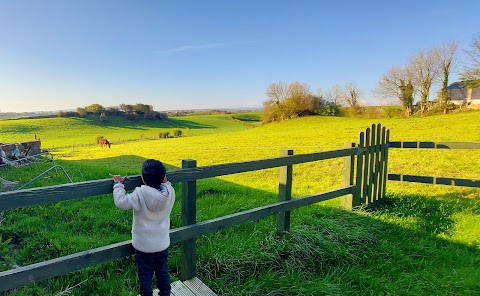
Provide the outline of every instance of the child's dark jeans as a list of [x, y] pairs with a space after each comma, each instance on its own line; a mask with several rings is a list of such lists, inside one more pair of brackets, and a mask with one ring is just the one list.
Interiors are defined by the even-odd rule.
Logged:
[[168, 247], [166, 250], [155, 253], [146, 253], [136, 250], [135, 249], [137, 268], [140, 285], [140, 296], [152, 296], [152, 280], [154, 272], [155, 272], [157, 287], [160, 290], [159, 295], [170, 295], [170, 275], [168, 271]]

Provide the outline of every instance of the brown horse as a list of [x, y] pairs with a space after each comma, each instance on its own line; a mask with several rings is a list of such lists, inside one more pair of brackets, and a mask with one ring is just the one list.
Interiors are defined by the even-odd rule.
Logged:
[[110, 143], [107, 139], [104, 138], [100, 138], [98, 141], [98, 142], [101, 146], [102, 148], [106, 147], [110, 148], [111, 144]]

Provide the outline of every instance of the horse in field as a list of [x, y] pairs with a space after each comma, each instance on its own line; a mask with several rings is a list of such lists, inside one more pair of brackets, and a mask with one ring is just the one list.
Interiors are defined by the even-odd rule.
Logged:
[[105, 147], [106, 148], [108, 147], [109, 149], [111, 145], [110, 143], [107, 139], [103, 138], [100, 138], [98, 141], [98, 142], [101, 146], [103, 148]]

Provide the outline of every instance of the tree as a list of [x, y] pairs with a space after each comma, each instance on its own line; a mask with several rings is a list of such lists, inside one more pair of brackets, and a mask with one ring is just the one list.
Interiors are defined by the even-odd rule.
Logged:
[[87, 111], [85, 108], [78, 107], [77, 110], [78, 115], [82, 117], [86, 116], [88, 112]]
[[474, 36], [470, 48], [465, 50], [468, 60], [461, 74], [461, 79], [470, 87], [480, 87], [480, 33]]
[[309, 85], [295, 81], [295, 82], [288, 84], [281, 82], [270, 84], [266, 92], [268, 99], [263, 102], [264, 109], [262, 115], [262, 120], [264, 123], [317, 114], [322, 115], [337, 115], [339, 110], [338, 105], [327, 100], [320, 89], [318, 95], [314, 95]]
[[262, 114], [262, 122], [266, 123], [274, 121], [279, 121], [284, 119], [284, 115], [283, 113], [285, 108], [284, 105], [285, 100], [290, 96], [289, 91], [288, 85], [283, 82], [277, 82], [269, 85], [266, 92], [268, 99], [263, 102], [264, 110]]
[[425, 110], [428, 106], [428, 101], [429, 97], [430, 89], [434, 81], [438, 76], [438, 70], [435, 52], [432, 50], [424, 50], [411, 57], [410, 62], [410, 68], [413, 72], [413, 83], [416, 85], [419, 92], [420, 98], [421, 113], [423, 114]]
[[141, 115], [145, 114], [146, 113], [152, 113], [153, 111], [153, 106], [151, 105], [149, 105], [138, 103], [137, 104], [133, 106], [133, 111]]
[[96, 114], [100, 114], [104, 111], [104, 107], [102, 105], [98, 104], [94, 104], [90, 105], [85, 107], [85, 108], [87, 112]]
[[124, 104], [120, 104], [119, 106], [120, 110], [124, 111], [126, 113], [132, 113], [134, 110], [134, 106], [132, 105]]
[[296, 82], [292, 82], [288, 87], [289, 97], [284, 100], [284, 114], [286, 118], [295, 118], [311, 114], [313, 109], [313, 97], [311, 89], [309, 85], [307, 84]]
[[359, 103], [361, 94], [361, 92], [357, 86], [353, 81], [350, 81], [345, 84], [345, 91], [343, 94], [343, 100], [345, 104], [349, 106], [353, 109], [357, 109], [359, 107]]
[[390, 98], [395, 98], [399, 100], [402, 104], [405, 114], [407, 117], [411, 116], [413, 107], [413, 101], [415, 92], [415, 88], [413, 82], [413, 75], [411, 70], [407, 67], [400, 67], [392, 67], [387, 73], [383, 75], [378, 84], [375, 92], [382, 97], [387, 99]]
[[107, 107], [105, 111], [106, 115], [116, 116], [120, 115], [120, 111], [119, 107], [115, 106], [111, 106], [113, 107]]
[[335, 104], [338, 105], [340, 105], [344, 99], [345, 95], [343, 90], [341, 86], [337, 84], [335, 84], [330, 88], [328, 92], [329, 100]]
[[434, 52], [437, 65], [439, 72], [439, 76], [441, 80], [441, 88], [438, 96], [440, 105], [445, 108], [450, 98], [448, 92], [449, 76], [451, 72], [456, 66], [456, 53], [458, 45], [458, 41], [453, 40], [438, 47], [434, 48]]

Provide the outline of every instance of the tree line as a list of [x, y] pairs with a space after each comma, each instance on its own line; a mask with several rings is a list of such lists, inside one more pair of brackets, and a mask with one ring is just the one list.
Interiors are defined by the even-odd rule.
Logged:
[[[430, 100], [432, 86], [438, 84], [440, 89], [437, 94], [436, 101], [438, 108], [445, 110], [449, 104], [450, 96], [448, 90], [450, 74], [458, 68], [461, 62], [459, 58], [457, 41], [453, 40], [432, 48], [422, 50], [412, 55], [406, 64], [398, 66], [394, 66], [382, 76], [377, 86], [376, 94], [383, 98], [387, 99], [394, 98], [401, 102], [404, 112], [407, 117], [412, 115], [414, 106], [413, 101], [418, 97], [421, 115], [426, 113], [433, 107]], [[476, 34], [469, 48], [464, 50], [467, 58], [463, 63], [463, 67], [459, 71], [461, 82], [466, 88], [476, 87], [480, 87], [480, 34]]]
[[279, 82], [270, 84], [267, 90], [267, 100], [263, 102], [262, 122], [265, 123], [306, 116], [311, 115], [317, 115], [334, 116], [339, 115], [341, 106], [347, 106], [356, 111], [360, 106], [360, 99], [362, 93], [355, 83], [351, 81], [344, 84], [345, 86], [335, 85], [326, 90], [318, 89], [315, 93], [308, 84], [295, 81], [291, 83]]
[[[401, 103], [405, 116], [412, 116], [414, 109], [414, 100], [418, 97], [419, 105], [419, 110], [421, 114], [428, 112], [434, 107], [430, 99], [432, 86], [438, 85], [439, 89], [435, 101], [438, 109], [446, 111], [451, 98], [448, 90], [450, 74], [460, 68], [460, 76], [461, 82], [466, 88], [480, 87], [480, 34], [476, 34], [473, 38], [469, 48], [464, 50], [466, 60], [460, 61], [458, 50], [458, 42], [453, 40], [431, 48], [419, 51], [411, 56], [405, 65], [394, 66], [381, 77], [374, 92], [375, 96], [387, 99], [395, 99]], [[363, 93], [355, 83], [351, 81], [346, 83], [342, 86], [335, 85], [324, 91], [319, 89], [314, 93], [308, 84], [295, 81], [291, 83], [277, 82], [269, 85], [266, 92], [267, 98], [263, 103], [264, 110], [261, 117], [264, 123], [311, 115], [339, 115], [342, 107], [347, 107], [354, 114], [361, 112]]]
[[58, 115], [59, 117], [75, 116], [84, 117], [88, 115], [98, 115], [100, 122], [104, 123], [108, 122], [108, 116], [122, 116], [129, 120], [134, 121], [139, 121], [140, 119], [151, 120], [167, 120], [168, 118], [167, 114], [162, 112], [154, 111], [153, 106], [139, 103], [133, 105], [127, 104], [121, 104], [117, 106], [105, 107], [99, 104], [94, 104], [83, 107], [77, 107], [76, 112], [70, 112], [60, 111]]

